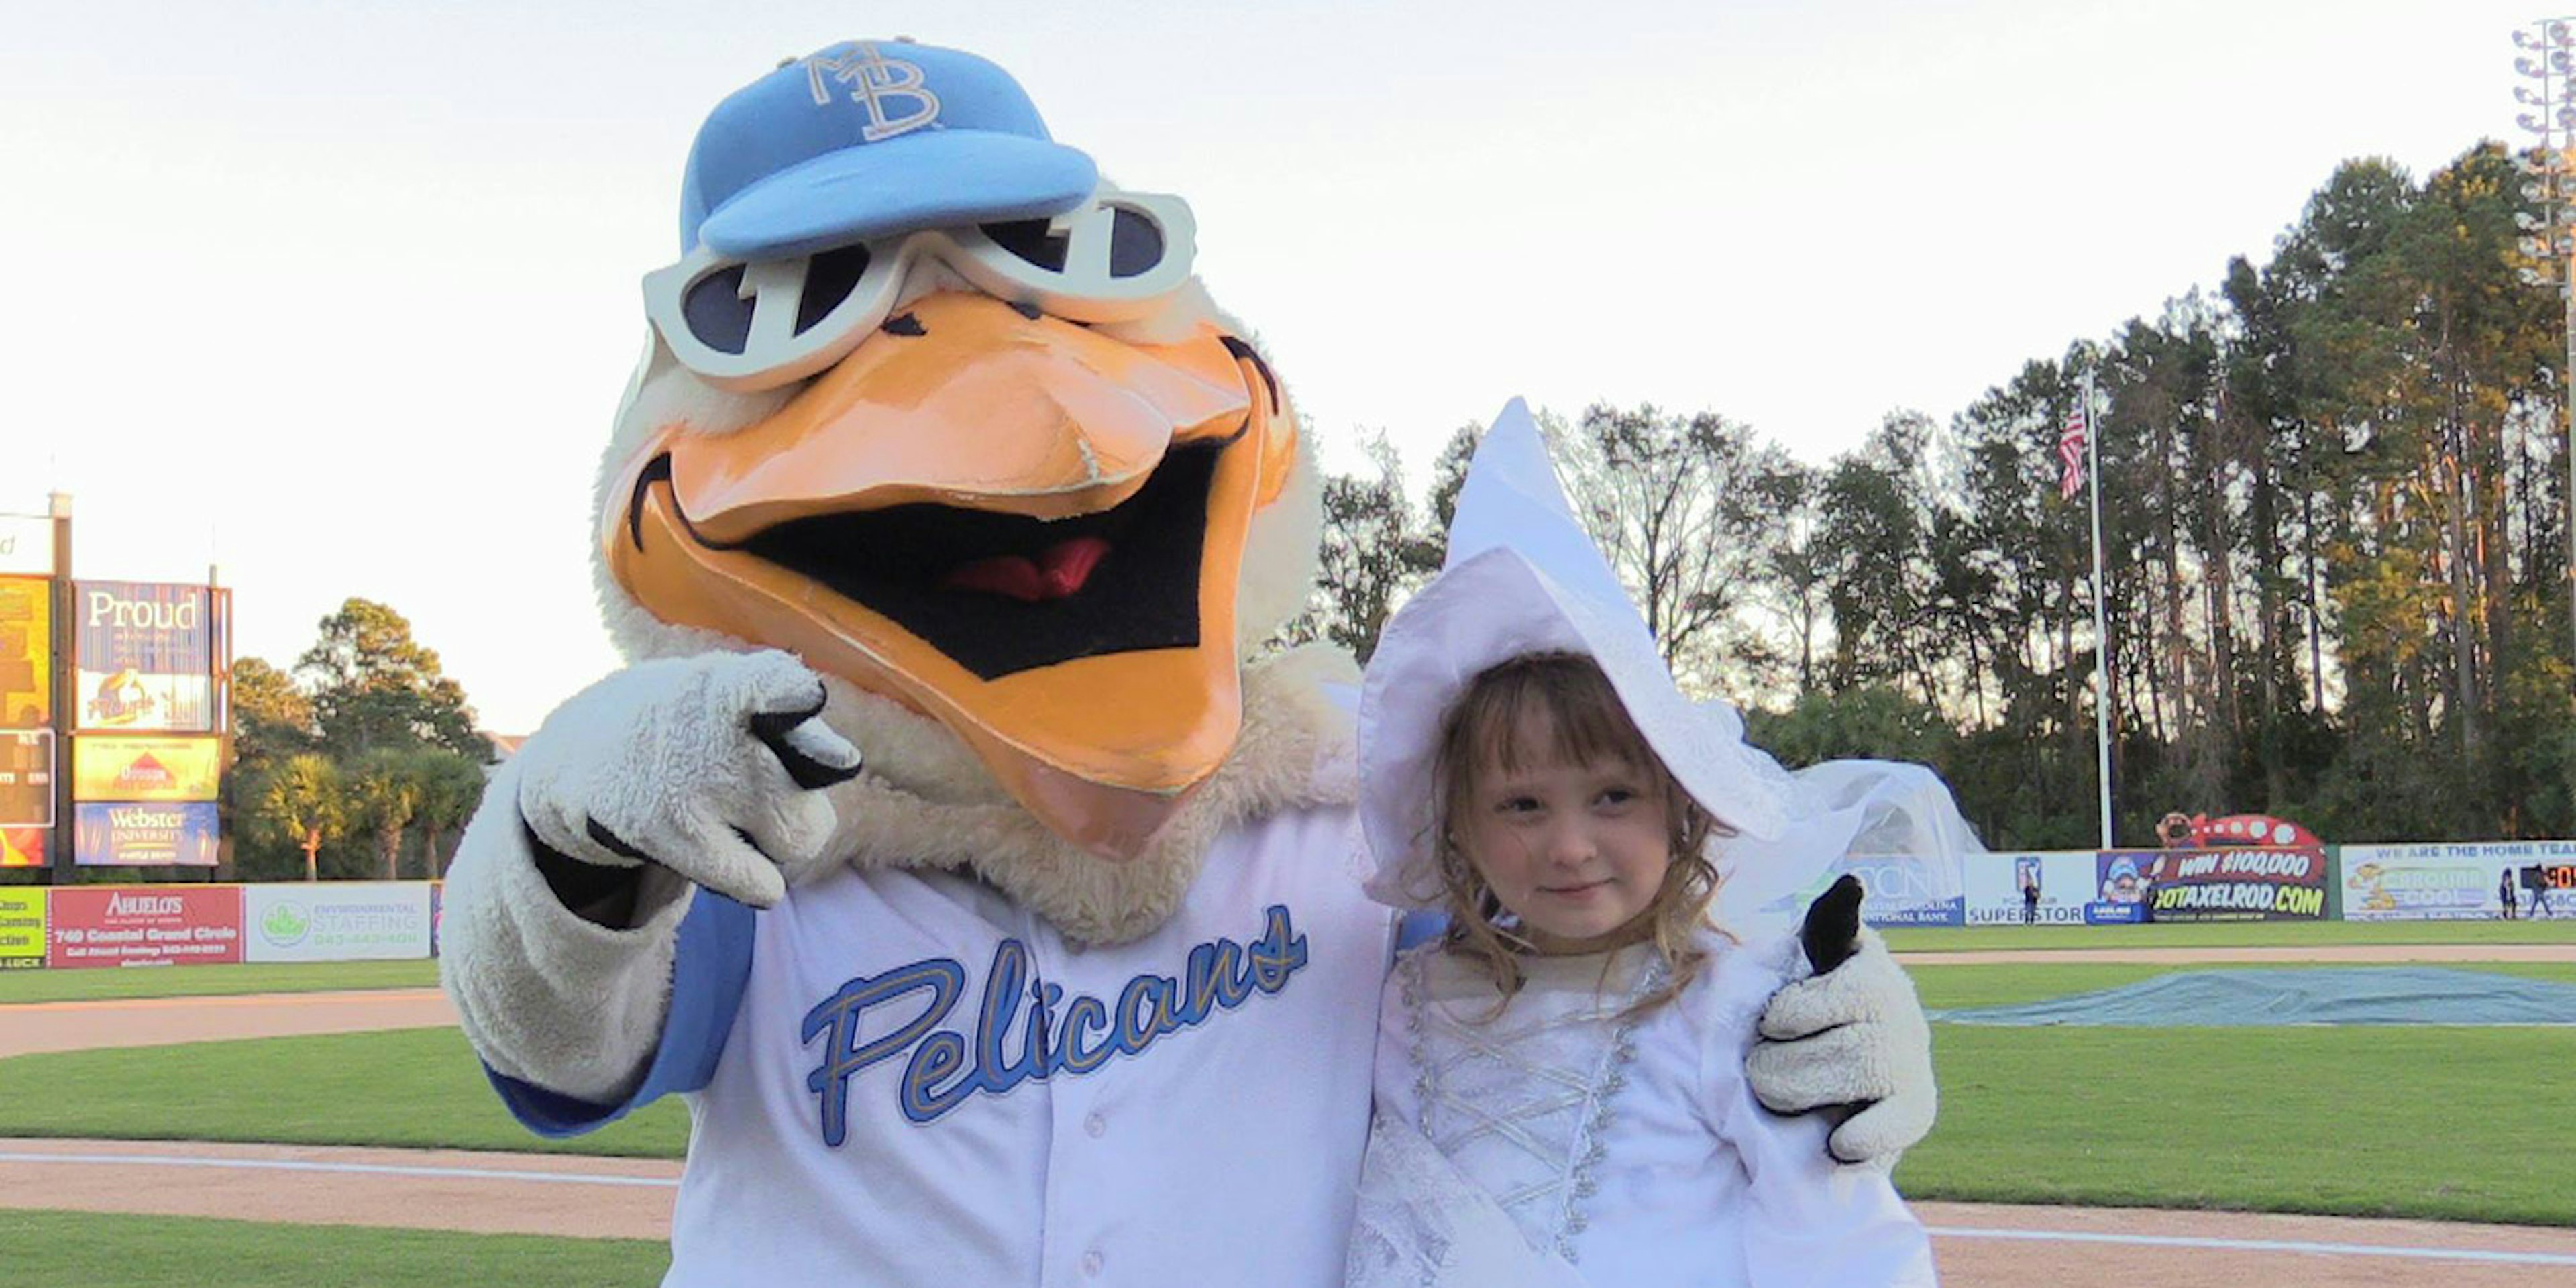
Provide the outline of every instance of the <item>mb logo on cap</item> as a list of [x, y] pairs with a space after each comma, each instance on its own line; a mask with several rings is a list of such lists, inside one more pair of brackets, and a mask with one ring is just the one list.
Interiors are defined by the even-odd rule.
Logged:
[[[875, 42], [862, 42], [836, 58], [827, 50], [804, 59], [814, 102], [819, 107], [828, 107], [835, 99], [834, 85], [848, 85], [850, 100], [862, 106], [870, 121], [861, 131], [864, 141], [875, 142], [935, 123], [940, 111], [940, 99], [926, 87], [926, 75], [917, 63], [883, 57]], [[887, 111], [888, 99], [909, 103], [915, 110], [890, 120]]]

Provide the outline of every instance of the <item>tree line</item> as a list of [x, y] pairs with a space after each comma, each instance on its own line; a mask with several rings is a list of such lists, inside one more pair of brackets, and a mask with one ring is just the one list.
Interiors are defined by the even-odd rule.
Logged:
[[[2030, 362], [1944, 423], [1915, 410], [1890, 413], [1853, 452], [1813, 466], [1724, 415], [1598, 404], [1570, 419], [1543, 413], [1572, 499], [1635, 596], [1684, 684], [1744, 704], [1753, 738], [1791, 764], [1859, 754], [1925, 761], [1941, 769], [1990, 846], [2080, 849], [2096, 838], [2095, 673], [2109, 675], [2118, 840], [2148, 846], [2164, 813], [2276, 813], [2338, 841], [2576, 836], [2576, 725], [2571, 706], [2563, 313], [2555, 294], [2523, 284], [2516, 214], [2535, 215], [2512, 155], [2488, 142], [2420, 182], [2386, 159], [2343, 163], [2261, 260], [2232, 257], [2216, 290], [2193, 289], [2103, 337]], [[1446, 522], [1477, 430], [1453, 434], [1417, 502], [1382, 437], [1363, 471], [1326, 479], [1322, 582], [1296, 630], [1368, 653], [1387, 612], [1439, 565]], [[2095, 642], [2086, 498], [2060, 498], [2058, 441], [2095, 372], [2108, 649]]]
[[286, 672], [257, 657], [237, 660], [230, 675], [235, 758], [223, 786], [232, 864], [236, 878], [250, 881], [360, 877], [391, 879], [441, 876], [458, 833], [480, 800], [493, 748], [478, 732], [460, 685], [443, 674], [437, 654], [413, 640], [408, 620], [386, 605], [354, 597], [319, 623], [319, 638]]

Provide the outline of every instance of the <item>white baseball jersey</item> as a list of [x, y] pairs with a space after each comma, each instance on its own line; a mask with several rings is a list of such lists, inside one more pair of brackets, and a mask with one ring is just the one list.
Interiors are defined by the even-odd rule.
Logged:
[[[1152, 936], [1120, 947], [1081, 948], [1008, 898], [967, 878], [906, 871], [844, 872], [794, 890], [778, 908], [748, 918], [749, 970], [688, 959], [722, 937], [683, 932], [672, 1025], [707, 1009], [708, 980], [740, 979], [739, 1004], [704, 1088], [686, 1093], [695, 1125], [675, 1214], [669, 1285], [1183, 1285], [1338, 1285], [1368, 1120], [1378, 992], [1392, 949], [1391, 913], [1365, 899], [1343, 860], [1351, 845], [1347, 809], [1293, 812], [1237, 828], [1219, 839], [1181, 909]], [[666, 1045], [654, 1079], [680, 1064]]]

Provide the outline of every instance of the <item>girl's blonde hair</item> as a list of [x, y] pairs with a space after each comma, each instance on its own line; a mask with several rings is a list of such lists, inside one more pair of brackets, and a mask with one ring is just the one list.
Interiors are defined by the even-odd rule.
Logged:
[[[1589, 655], [1545, 651], [1514, 658], [1476, 675], [1444, 714], [1434, 766], [1436, 864], [1449, 923], [1442, 945], [1487, 972], [1506, 1003], [1525, 981], [1519, 958], [1532, 949], [1529, 941], [1501, 922], [1507, 911], [1454, 840], [1453, 820], [1466, 817], [1478, 789], [1477, 774], [1487, 764], [1509, 773], [1528, 767], [1618, 760], [1651, 777], [1666, 807], [1671, 861], [1659, 890], [1642, 917], [1650, 919], [1650, 940], [1668, 968], [1666, 983], [1632, 1008], [1642, 1012], [1680, 993], [1703, 963], [1694, 939], [1721, 882], [1707, 849], [1712, 839], [1732, 834], [1689, 796], [1631, 720], [1610, 681]], [[1534, 715], [1547, 731], [1547, 746], [1525, 746], [1519, 732]]]

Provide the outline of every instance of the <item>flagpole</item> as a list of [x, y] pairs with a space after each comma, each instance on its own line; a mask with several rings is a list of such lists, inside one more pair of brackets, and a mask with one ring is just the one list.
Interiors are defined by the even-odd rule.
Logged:
[[2083, 400], [2091, 516], [2093, 609], [2097, 646], [2096, 697], [2100, 849], [2113, 849], [2110, 714], [2111, 663], [2106, 625], [2102, 551], [2099, 452], [2100, 425], [2095, 413], [2095, 371], [2089, 367], [2084, 375]]

